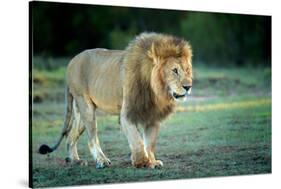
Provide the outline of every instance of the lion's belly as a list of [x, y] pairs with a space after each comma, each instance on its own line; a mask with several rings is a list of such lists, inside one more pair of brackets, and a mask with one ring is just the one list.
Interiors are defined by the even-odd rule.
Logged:
[[102, 97], [91, 95], [91, 98], [94, 103], [98, 109], [111, 114], [119, 114], [121, 109], [122, 101], [122, 99], [115, 99], [117, 98], [112, 96], [111, 99], [109, 96], [109, 98], [105, 96]]
[[123, 97], [121, 80], [120, 79], [116, 73], [116, 75], [112, 74], [111, 78], [105, 77], [104, 78], [101, 76], [92, 81], [89, 87], [89, 93], [90, 97], [96, 106], [97, 108], [109, 113], [115, 114], [119, 114], [122, 104], [122, 97]]

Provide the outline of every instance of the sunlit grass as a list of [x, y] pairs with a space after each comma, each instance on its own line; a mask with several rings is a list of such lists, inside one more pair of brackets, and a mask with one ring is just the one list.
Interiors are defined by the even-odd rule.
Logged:
[[189, 106], [187, 107], [179, 106], [177, 109], [178, 112], [196, 112], [215, 111], [220, 111], [230, 109], [246, 109], [253, 108], [261, 106], [271, 105], [271, 99], [267, 98], [263, 98], [261, 99], [251, 100], [235, 102], [227, 102], [212, 104], [205, 104]]

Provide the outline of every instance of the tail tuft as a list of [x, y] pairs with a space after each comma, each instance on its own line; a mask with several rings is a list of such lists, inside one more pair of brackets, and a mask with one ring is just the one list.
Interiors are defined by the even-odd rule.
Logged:
[[47, 145], [43, 144], [44, 145], [41, 145], [38, 151], [39, 153], [45, 155], [43, 154], [47, 154], [53, 152], [53, 149], [51, 148]]

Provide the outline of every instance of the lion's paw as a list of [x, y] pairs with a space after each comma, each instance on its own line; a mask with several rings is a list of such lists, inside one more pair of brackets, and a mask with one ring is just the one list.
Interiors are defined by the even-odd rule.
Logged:
[[156, 169], [162, 168], [163, 166], [163, 162], [160, 160], [156, 160], [150, 164], [149, 168]]
[[135, 166], [137, 168], [141, 168], [150, 167], [150, 162], [148, 159], [147, 161], [139, 162], [134, 162], [132, 163], [134, 167]]
[[96, 167], [97, 169], [101, 169], [107, 167], [109, 167], [111, 165], [111, 161], [107, 158], [104, 158], [106, 159], [96, 161]]
[[149, 158], [148, 157], [145, 153], [139, 152], [140, 153], [135, 153], [131, 155], [132, 165], [137, 168], [148, 167], [149, 167], [150, 163], [151, 163]]
[[131, 156], [133, 166], [135, 166], [137, 168], [150, 167], [151, 162], [149, 158], [146, 156], [136, 156], [139, 158], [136, 158], [132, 156], [132, 158]]
[[77, 160], [74, 162], [78, 165], [83, 166], [88, 166], [88, 162], [85, 160]]
[[68, 164], [75, 165], [83, 166], [87, 166], [88, 164], [89, 163], [85, 160], [76, 159], [74, 160], [68, 157], [64, 159], [66, 160], [64, 161]]

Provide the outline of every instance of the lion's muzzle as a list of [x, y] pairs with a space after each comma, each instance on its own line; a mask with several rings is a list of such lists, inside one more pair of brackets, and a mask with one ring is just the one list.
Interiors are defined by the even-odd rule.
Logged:
[[192, 86], [188, 86], [190, 85], [186, 86], [181, 86], [185, 89], [185, 93], [183, 94], [178, 94], [174, 92], [172, 93], [174, 94], [172, 94], [175, 99], [185, 99], [185, 97], [191, 93], [191, 90]]
[[189, 95], [191, 92], [192, 86], [191, 85], [187, 85], [182, 87], [186, 90], [186, 94]]
[[187, 95], [185, 94], [181, 95], [176, 93], [173, 93], [173, 97], [177, 99], [180, 98], [185, 97]]

